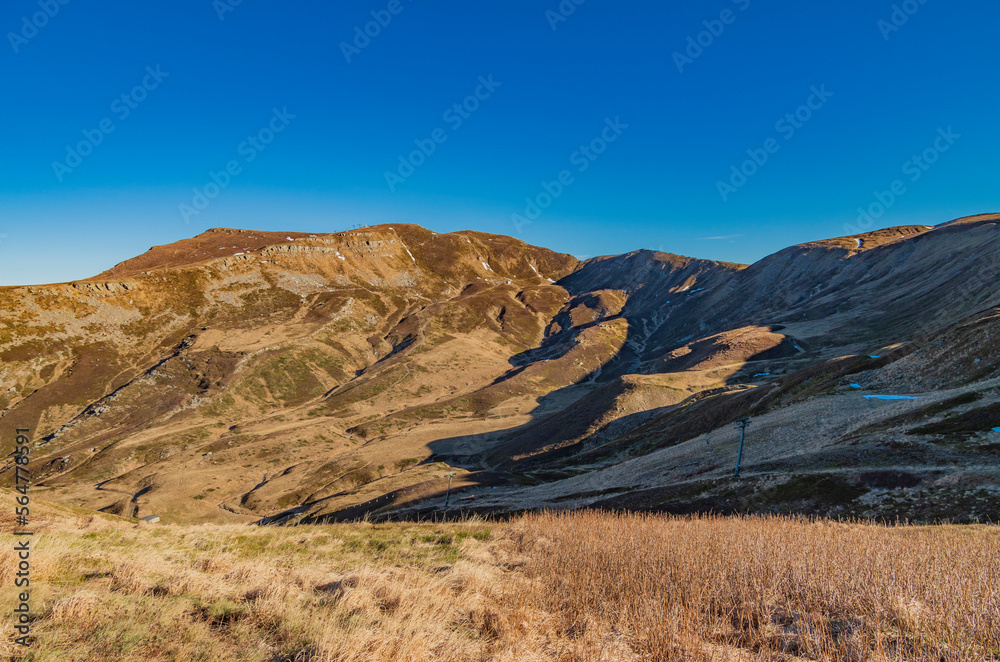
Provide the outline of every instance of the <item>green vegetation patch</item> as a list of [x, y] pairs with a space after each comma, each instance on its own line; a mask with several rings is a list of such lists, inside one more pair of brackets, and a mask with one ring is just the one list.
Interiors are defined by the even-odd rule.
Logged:
[[947, 417], [941, 421], [910, 430], [907, 434], [952, 435], [970, 435], [988, 431], [996, 427], [1000, 427], [1000, 402], [974, 409], [959, 415]]
[[862, 427], [856, 434], [860, 435], [885, 430], [920, 422], [964, 405], [972, 404], [983, 398], [980, 393], [970, 392], [943, 401], [935, 404], [919, 408], [907, 413], [892, 417], [881, 422]]
[[845, 505], [868, 492], [867, 488], [849, 483], [842, 479], [832, 476], [803, 475], [794, 477], [785, 483], [766, 490], [760, 495], [765, 502], [780, 503], [809, 500], [827, 506]]

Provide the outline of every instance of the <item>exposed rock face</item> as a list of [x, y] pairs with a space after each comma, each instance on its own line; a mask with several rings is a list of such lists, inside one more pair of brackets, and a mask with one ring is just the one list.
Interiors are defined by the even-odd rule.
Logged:
[[108, 293], [115, 294], [134, 290], [139, 286], [134, 282], [126, 281], [120, 282], [76, 282], [71, 284], [73, 288], [79, 291], [87, 293], [96, 294]]
[[[988, 408], [968, 420], [989, 422], [1000, 373], [991, 341], [1000, 301], [1000, 216], [985, 215], [937, 226], [896, 228], [791, 247], [748, 267], [646, 251], [582, 261], [502, 236], [471, 232], [437, 234], [415, 226], [395, 224], [333, 234], [277, 233], [220, 229], [150, 251], [89, 280], [62, 285], [0, 288], [0, 410], [4, 426], [31, 427], [39, 441], [37, 477], [60, 498], [93, 508], [122, 508], [188, 521], [257, 519], [293, 514], [313, 519], [368, 512], [421, 512], [451, 470], [465, 505], [489, 509], [598, 502], [608, 492], [658, 495], [626, 504], [642, 508], [675, 483], [725, 474], [716, 440], [738, 416], [750, 414], [773, 420], [771, 451], [749, 459], [747, 471], [831, 470], [827, 459], [861, 439], [870, 456], [883, 458], [891, 444], [918, 443], [896, 459], [916, 471], [942, 463], [992, 476], [994, 455], [969, 445], [952, 448], [908, 432], [975, 406]], [[963, 397], [962, 403], [907, 420], [866, 409], [864, 426], [846, 426], [866, 388], [924, 393], [928, 402]], [[816, 421], [806, 438], [790, 433], [806, 419], [786, 416], [800, 410]], [[628, 479], [618, 469], [642, 458], [648, 463]], [[878, 514], [885, 504], [869, 495], [865, 507]], [[823, 409], [824, 397], [849, 404]]]

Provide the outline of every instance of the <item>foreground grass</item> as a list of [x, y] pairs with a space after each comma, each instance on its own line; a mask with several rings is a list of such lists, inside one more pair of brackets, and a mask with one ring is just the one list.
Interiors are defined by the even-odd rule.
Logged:
[[[11, 617], [6, 616], [6, 660], [219, 660], [278, 661], [581, 660], [1000, 660], [1000, 532], [986, 527], [901, 528], [770, 518], [670, 518], [577, 513], [532, 515], [501, 525], [479, 521], [445, 524], [361, 524], [290, 528], [142, 526], [87, 516], [54, 516], [40, 523], [32, 563], [35, 642], [27, 653], [12, 645]], [[7, 616], [14, 606], [12, 536], [2, 533], [0, 552], [0, 607]]]

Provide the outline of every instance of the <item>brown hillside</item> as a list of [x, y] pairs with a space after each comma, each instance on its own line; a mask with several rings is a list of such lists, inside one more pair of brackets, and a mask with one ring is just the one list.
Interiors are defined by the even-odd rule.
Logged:
[[[6, 425], [34, 429], [36, 477], [49, 499], [126, 515], [159, 514], [168, 522], [332, 520], [363, 516], [423, 516], [438, 513], [449, 473], [455, 472], [456, 508], [490, 511], [613, 502], [639, 508], [789, 511], [974, 518], [994, 513], [997, 461], [991, 429], [970, 435], [966, 429], [997, 401], [994, 311], [1000, 305], [998, 216], [986, 215], [939, 225], [896, 228], [791, 247], [748, 267], [646, 251], [582, 261], [503, 236], [474, 232], [438, 234], [413, 225], [390, 224], [331, 234], [279, 233], [218, 229], [149, 252], [84, 282], [0, 289], [0, 416]], [[758, 420], [746, 457], [747, 493], [773, 495], [746, 500], [724, 483], [733, 457], [731, 421], [748, 414]], [[865, 471], [903, 472], [902, 488], [926, 507], [888, 495]], [[815, 472], [837, 498], [781, 487], [795, 472]], [[924, 402], [864, 400], [878, 394], [913, 394]], [[954, 440], [914, 430], [962, 428]]]

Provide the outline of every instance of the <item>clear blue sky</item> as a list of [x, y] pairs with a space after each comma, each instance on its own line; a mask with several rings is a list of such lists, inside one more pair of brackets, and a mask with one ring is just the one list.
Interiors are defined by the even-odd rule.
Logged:
[[[7, 0], [0, 11], [3, 146], [0, 150], [0, 284], [42, 283], [87, 277], [149, 248], [220, 226], [319, 232], [383, 222], [416, 222], [437, 231], [472, 229], [506, 234], [583, 257], [645, 248], [747, 263], [794, 243], [838, 235], [898, 179], [907, 188], [870, 227], [940, 222], [963, 215], [1000, 209], [997, 2], [909, 1], [913, 14], [893, 18], [893, 1], [864, 0], [812, 4], [789, 0], [719, 0], [683, 3], [585, 1], [558, 22], [559, 0], [489, 2], [405, 0], [266, 2], [262, 0], [143, 0]], [[720, 193], [719, 182], [769, 140], [776, 153], [734, 192]], [[511, 220], [565, 170], [572, 178], [544, 213], [527, 226]], [[238, 173], [197, 216], [180, 211], [232, 160]], [[386, 172], [433, 135], [442, 141], [404, 181], [387, 182]], [[344, 52], [374, 13], [388, 24]], [[676, 53], [700, 36], [705, 47], [678, 70]], [[577, 150], [603, 135], [616, 139], [592, 160]], [[812, 117], [795, 127], [778, 122], [810, 101]], [[98, 144], [77, 162], [66, 150], [87, 138]], [[246, 140], [272, 125], [279, 128], [259, 150]], [[915, 169], [908, 159], [929, 149], [936, 162]], [[959, 138], [937, 140], [950, 127]], [[295, 118], [271, 119], [285, 108]], [[813, 97], [813, 86], [833, 96]]]

